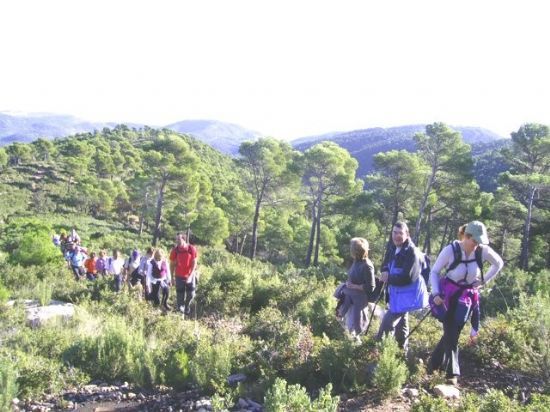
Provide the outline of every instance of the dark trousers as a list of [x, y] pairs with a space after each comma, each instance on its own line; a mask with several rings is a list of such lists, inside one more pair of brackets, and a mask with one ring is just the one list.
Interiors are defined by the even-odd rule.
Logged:
[[85, 270], [83, 267], [79, 266], [71, 266], [72, 271], [75, 277], [75, 280], [79, 281], [81, 278], [85, 276]]
[[122, 274], [115, 274], [114, 277], [114, 286], [115, 292], [120, 292], [122, 284], [122, 278], [123, 278]]
[[408, 313], [393, 313], [388, 310], [383, 317], [377, 336], [378, 340], [382, 339], [382, 337], [388, 334], [394, 335], [399, 347], [407, 351], [408, 345], [408, 341], [407, 336], [409, 332]]
[[429, 365], [429, 369], [434, 370], [438, 369], [446, 372], [446, 377], [450, 378], [460, 375], [459, 356], [458, 341], [462, 330], [465, 324], [465, 320], [469, 314], [460, 313], [456, 314], [456, 307], [451, 311], [449, 311], [443, 325], [443, 335], [432, 353]]
[[175, 280], [176, 280], [177, 307], [177, 309], [186, 313], [190, 313], [190, 305], [195, 295], [196, 284], [195, 277], [191, 283], [187, 283], [185, 279], [176, 276]]
[[169, 295], [169, 287], [163, 282], [157, 282], [152, 285], [152, 291], [150, 297], [150, 298], [153, 302], [154, 305], [157, 306], [161, 304], [160, 298], [159, 296], [161, 288], [162, 290], [162, 306], [166, 308], [167, 306], [167, 302]]

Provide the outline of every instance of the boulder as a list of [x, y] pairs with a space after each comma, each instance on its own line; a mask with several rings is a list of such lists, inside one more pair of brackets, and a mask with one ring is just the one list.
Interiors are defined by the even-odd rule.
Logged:
[[434, 388], [434, 393], [438, 396], [445, 398], [452, 399], [459, 399], [460, 397], [460, 393], [459, 389], [454, 386], [439, 384], [441, 385], [436, 385]]
[[40, 306], [37, 301], [27, 301], [24, 302], [27, 322], [33, 328], [42, 326], [50, 319], [59, 317], [65, 320], [69, 320], [74, 316], [75, 310], [73, 304], [52, 300], [50, 304], [46, 306]]

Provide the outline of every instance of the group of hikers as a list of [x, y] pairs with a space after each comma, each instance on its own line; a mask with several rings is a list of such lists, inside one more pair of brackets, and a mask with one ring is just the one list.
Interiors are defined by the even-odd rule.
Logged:
[[[472, 342], [476, 339], [480, 321], [479, 289], [494, 278], [503, 267], [503, 259], [490, 247], [486, 227], [482, 222], [473, 221], [459, 228], [458, 238], [442, 249], [434, 264], [430, 268], [429, 259], [412, 242], [406, 222], [398, 221], [393, 225], [390, 242], [383, 261], [379, 277], [375, 278], [375, 269], [369, 257], [369, 242], [363, 238], [353, 238], [350, 242], [350, 250], [353, 261], [347, 273], [347, 281], [339, 285], [334, 295], [338, 300], [336, 314], [352, 335], [358, 339], [360, 335], [366, 333], [376, 306], [385, 295], [388, 307], [383, 316], [377, 335], [377, 340], [389, 334], [394, 336], [399, 346], [407, 354], [409, 335], [409, 312], [429, 307], [430, 313], [443, 324], [443, 335], [430, 356], [428, 371], [443, 370], [450, 384], [456, 384], [460, 374], [458, 343], [460, 334], [467, 321], [471, 319], [472, 328], [470, 334]], [[188, 243], [186, 234], [177, 233], [176, 242], [167, 257], [162, 249], [147, 248], [144, 256], [135, 248], [127, 259], [122, 258], [119, 250], [114, 249], [109, 257], [103, 249], [97, 255], [83, 247], [79, 236], [73, 228], [70, 235], [54, 236], [54, 242], [63, 252], [68, 265], [77, 280], [85, 278], [92, 281], [99, 277], [112, 276], [115, 291], [119, 292], [126, 283], [131, 288], [141, 287], [144, 298], [169, 311], [168, 299], [170, 287], [176, 285], [176, 310], [186, 315], [190, 314], [197, 283], [197, 249]], [[491, 264], [489, 269], [484, 275], [483, 262]], [[372, 313], [369, 320], [369, 301], [371, 305]]]
[[197, 268], [197, 249], [187, 242], [187, 236], [181, 232], [176, 235], [176, 243], [167, 257], [163, 249], [148, 247], [143, 256], [137, 248], [133, 250], [125, 260], [119, 249], [114, 249], [110, 257], [104, 249], [97, 253], [89, 250], [81, 244], [81, 238], [73, 228], [70, 235], [63, 234], [54, 236], [53, 241], [55, 245], [60, 247], [68, 266], [77, 281], [85, 279], [93, 281], [100, 277], [112, 277], [114, 290], [119, 293], [126, 284], [129, 289], [139, 289], [139, 295], [152, 302], [155, 306], [159, 306], [166, 311], [171, 309], [168, 303], [170, 287], [175, 285], [176, 291], [176, 306], [175, 310], [189, 316], [191, 312], [191, 304], [194, 298], [198, 279]]
[[[433, 351], [428, 364], [428, 372], [439, 370], [444, 371], [449, 384], [456, 384], [460, 373], [458, 343], [460, 334], [467, 321], [471, 319], [472, 327], [470, 338], [475, 341], [479, 327], [479, 289], [493, 279], [503, 267], [503, 259], [490, 247], [486, 227], [482, 222], [473, 221], [459, 228], [458, 239], [444, 247], [430, 269], [429, 260], [413, 243], [406, 223], [398, 221], [393, 225], [390, 244], [382, 264], [380, 276], [376, 279], [374, 267], [369, 257], [369, 242], [363, 238], [352, 238], [350, 244], [350, 250], [353, 262], [348, 271], [347, 281], [336, 288], [335, 297], [339, 299], [336, 316], [341, 319], [351, 334], [357, 337], [367, 331], [370, 320], [368, 316], [369, 302], [374, 302], [375, 307], [384, 295], [388, 303], [388, 310], [383, 315], [377, 336], [377, 340], [389, 334], [394, 336], [399, 346], [407, 353], [409, 330], [408, 312], [429, 307], [429, 312], [443, 324], [443, 335]], [[489, 269], [484, 275], [483, 262], [491, 264]], [[431, 285], [431, 295], [427, 292]]]

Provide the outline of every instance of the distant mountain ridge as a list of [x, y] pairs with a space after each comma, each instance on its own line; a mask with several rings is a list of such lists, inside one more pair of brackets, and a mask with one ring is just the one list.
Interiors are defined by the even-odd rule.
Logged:
[[[406, 150], [412, 152], [416, 151], [416, 146], [413, 137], [418, 132], [424, 132], [426, 125], [409, 125], [389, 128], [372, 128], [336, 133], [332, 133], [316, 136], [311, 136], [297, 139], [292, 141], [293, 146], [298, 150], [303, 151], [316, 144], [325, 140], [334, 142], [349, 151], [352, 156], [358, 160], [359, 166], [357, 176], [361, 177], [373, 172], [373, 157], [378, 153], [393, 150]], [[473, 145], [485, 145], [499, 141], [507, 140], [493, 132], [483, 128], [475, 127], [450, 127], [461, 133], [465, 142]]]
[[[72, 135], [79, 133], [91, 132], [105, 128], [113, 128], [119, 123], [109, 122], [93, 122], [85, 121], [69, 115], [61, 115], [44, 113], [40, 114], [16, 115], [0, 112], [0, 146], [16, 142], [28, 143], [40, 138], [50, 139]], [[188, 134], [224, 153], [234, 155], [238, 153], [238, 149], [241, 143], [247, 140], [254, 140], [263, 136], [261, 133], [249, 130], [235, 124], [211, 120], [185, 120], [165, 126], [150, 126], [170, 129], [180, 133]], [[129, 127], [144, 128], [145, 124], [131, 123], [123, 123]]]

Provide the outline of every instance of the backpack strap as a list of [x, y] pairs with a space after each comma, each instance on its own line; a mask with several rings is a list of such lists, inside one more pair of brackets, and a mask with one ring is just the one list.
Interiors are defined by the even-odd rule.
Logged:
[[462, 253], [459, 242], [455, 240], [449, 244], [451, 245], [453, 252], [453, 261], [449, 266], [447, 269], [447, 273], [452, 270], [453, 270], [461, 263], [462, 259]]
[[485, 283], [484, 279], [483, 264], [483, 260], [482, 256], [483, 252], [483, 247], [482, 245], [478, 245], [475, 252], [475, 259], [480, 271], [482, 283], [483, 284]]

